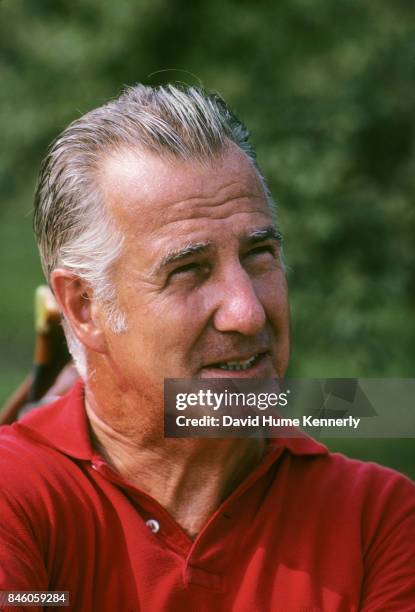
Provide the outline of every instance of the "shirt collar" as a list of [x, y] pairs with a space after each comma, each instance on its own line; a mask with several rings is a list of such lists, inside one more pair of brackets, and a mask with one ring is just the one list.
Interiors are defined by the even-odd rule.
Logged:
[[89, 424], [84, 406], [84, 383], [79, 379], [69, 392], [53, 403], [34, 409], [26, 414], [19, 422], [15, 423], [13, 427], [35, 440], [53, 448], [76, 459], [91, 460], [94, 454], [90, 440]]
[[[84, 386], [82, 381], [78, 381], [66, 395], [51, 404], [34, 409], [23, 417], [21, 421], [15, 423], [12, 427], [19, 431], [40, 442], [76, 459], [87, 460], [91, 461], [95, 454], [90, 441], [90, 429], [84, 405]], [[329, 453], [327, 447], [302, 432], [300, 437], [284, 437], [269, 440], [268, 453], [279, 455], [281, 448], [285, 448], [294, 455], [321, 455]]]

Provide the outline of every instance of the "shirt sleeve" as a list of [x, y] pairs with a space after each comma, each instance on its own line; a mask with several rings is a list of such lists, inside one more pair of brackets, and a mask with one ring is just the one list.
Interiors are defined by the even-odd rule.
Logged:
[[366, 542], [364, 559], [365, 575], [361, 596], [360, 612], [378, 612], [382, 610], [389, 612], [413, 612], [415, 608], [415, 485], [401, 475], [395, 474], [377, 494], [374, 505], [366, 516], [366, 532], [368, 536]]

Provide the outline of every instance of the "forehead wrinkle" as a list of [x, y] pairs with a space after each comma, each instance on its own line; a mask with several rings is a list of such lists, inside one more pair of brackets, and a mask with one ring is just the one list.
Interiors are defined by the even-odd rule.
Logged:
[[[211, 194], [205, 195], [198, 195], [165, 204], [165, 208], [166, 220], [165, 225], [190, 219], [200, 218], [206, 215], [208, 211], [215, 211], [214, 218], [220, 220], [230, 216], [225, 211], [227, 207], [237, 201], [241, 202], [242, 207], [246, 201], [251, 202], [258, 201], [258, 210], [254, 211], [251, 209], [232, 212], [232, 214], [242, 213], [263, 212], [262, 205], [264, 205], [265, 210], [270, 212], [269, 206], [263, 191], [259, 192], [245, 191], [246, 185], [242, 185], [243, 188], [237, 193], [227, 195], [225, 192], [222, 196], [222, 192], [234, 186], [241, 185], [240, 181], [233, 181], [227, 185], [223, 186], [215, 196]], [[175, 219], [169, 220], [169, 210], [172, 215], [176, 215]], [[193, 210], [188, 210], [193, 206]], [[219, 214], [219, 210], [224, 212]]]
[[[256, 210], [249, 209], [245, 210], [237, 210], [228, 215], [225, 211], [223, 215], [216, 215], [212, 220], [217, 221], [226, 220], [236, 215], [246, 214], [250, 215], [254, 214], [258, 214], [266, 216], [267, 218], [271, 218], [271, 211], [267, 208], [265, 211], [260, 209]], [[206, 214], [201, 214], [206, 211], [194, 211], [193, 214], [188, 214], [182, 218], [175, 218], [170, 221], [165, 221], [163, 224], [163, 229], [171, 225], [197, 219], [206, 219], [211, 220], [211, 217], [207, 217]]]
[[264, 199], [264, 194], [243, 190], [236, 194], [227, 196], [226, 194], [221, 195], [223, 191], [234, 185], [240, 185], [239, 181], [223, 186], [216, 195], [210, 194], [205, 194], [207, 195], [200, 194], [181, 199], [175, 202], [167, 203], [167, 206], [172, 208], [183, 205], [189, 205], [196, 203], [201, 208], [221, 206], [236, 201], [234, 200], [257, 199], [261, 200]]
[[224, 199], [220, 201], [207, 203], [199, 202], [199, 208], [204, 209], [214, 207], [218, 207], [226, 205], [231, 203], [237, 200], [243, 200], [247, 199], [252, 200], [257, 199], [262, 200], [261, 196], [253, 194], [246, 194], [242, 195], [237, 195], [233, 197]]

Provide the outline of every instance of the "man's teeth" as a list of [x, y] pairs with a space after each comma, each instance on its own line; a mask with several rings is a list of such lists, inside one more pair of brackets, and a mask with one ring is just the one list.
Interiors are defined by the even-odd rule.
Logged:
[[259, 355], [257, 354], [252, 357], [244, 361], [231, 361], [218, 364], [219, 368], [224, 370], [237, 371], [245, 370], [251, 367]]

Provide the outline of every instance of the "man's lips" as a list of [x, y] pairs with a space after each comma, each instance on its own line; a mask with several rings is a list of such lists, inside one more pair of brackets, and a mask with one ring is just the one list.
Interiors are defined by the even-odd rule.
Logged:
[[256, 352], [232, 354], [224, 358], [220, 357], [217, 361], [213, 361], [203, 366], [200, 371], [202, 376], [216, 377], [249, 375], [247, 376], [264, 376], [268, 370], [270, 375], [272, 375], [270, 370], [271, 360], [269, 351], [258, 351]]
[[215, 360], [202, 367], [207, 368], [211, 368], [224, 367], [228, 365], [232, 365], [236, 367], [239, 363], [242, 367], [248, 366], [254, 361], [258, 358], [261, 352], [257, 351], [255, 352], [251, 352], [247, 354], [233, 354], [229, 356], [219, 358]]

